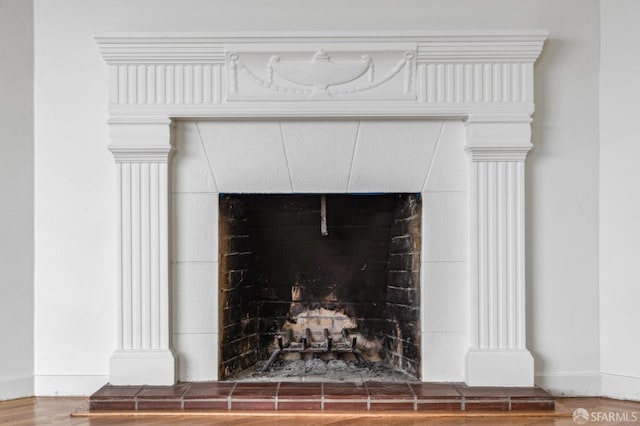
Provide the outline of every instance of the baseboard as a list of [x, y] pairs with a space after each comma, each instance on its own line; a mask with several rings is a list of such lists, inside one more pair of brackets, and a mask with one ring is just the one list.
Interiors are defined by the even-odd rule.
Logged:
[[35, 396], [89, 396], [109, 381], [109, 375], [35, 375]]
[[[618, 399], [640, 401], [640, 378], [603, 373], [550, 373], [535, 375], [535, 384], [547, 390], [556, 396], [603, 396]], [[89, 396], [109, 381], [109, 375], [38, 375], [34, 377], [31, 376], [0, 378], [0, 400], [12, 399], [33, 396]]]
[[0, 400], [5, 400], [34, 396], [34, 376], [30, 375], [26, 376], [0, 377]]
[[640, 377], [636, 377], [613, 374], [605, 373], [601, 373], [602, 381], [602, 388], [601, 390], [602, 396], [626, 400], [640, 401]]
[[601, 396], [601, 376], [599, 372], [586, 372], [584, 373], [544, 373], [535, 375], [535, 384], [547, 390], [555, 396]]

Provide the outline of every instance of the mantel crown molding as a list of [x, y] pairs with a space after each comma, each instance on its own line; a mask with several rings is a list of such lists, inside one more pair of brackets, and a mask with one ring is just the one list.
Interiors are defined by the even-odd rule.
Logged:
[[[255, 33], [106, 34], [96, 37], [100, 51], [109, 68], [109, 102], [112, 117], [158, 114], [170, 117], [232, 116], [264, 116], [267, 109], [270, 116], [306, 117], [315, 116], [344, 116], [357, 111], [359, 116], [437, 116], [446, 111], [447, 115], [464, 117], [470, 114], [509, 111], [529, 115], [533, 112], [533, 64], [540, 53], [547, 33], [543, 31], [448, 32], [399, 32], [365, 33], [361, 32]], [[331, 77], [338, 67], [312, 60], [319, 50], [335, 64], [352, 64], [361, 66], [351, 74], [344, 72], [340, 78]], [[315, 76], [310, 81], [309, 72]], [[292, 108], [293, 104], [304, 106]]]
[[546, 30], [517, 31], [504, 30], [500, 31], [402, 31], [363, 32], [357, 31], [331, 32], [294, 32], [190, 33], [108, 33], [100, 34], [95, 37], [103, 57], [108, 64], [130, 64], [175, 62], [182, 63], [224, 62], [224, 52], [229, 45], [259, 45], [268, 49], [268, 45], [279, 45], [286, 44], [301, 46], [310, 44], [325, 45], [329, 44], [358, 45], [364, 43], [370, 43], [382, 46], [392, 43], [415, 43], [421, 60], [473, 58], [477, 59], [512, 60], [531, 62], [536, 60], [548, 35]]

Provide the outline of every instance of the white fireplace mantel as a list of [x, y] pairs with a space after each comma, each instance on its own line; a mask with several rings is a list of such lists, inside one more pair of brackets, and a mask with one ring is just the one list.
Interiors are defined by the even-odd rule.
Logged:
[[533, 68], [546, 37], [546, 31], [503, 31], [499, 32], [362, 33], [202, 34], [113, 34], [96, 37], [109, 71], [110, 148], [118, 166], [119, 300], [118, 347], [112, 358], [111, 379], [112, 384], [173, 384], [176, 379], [176, 360], [170, 344], [169, 195], [168, 167], [172, 151], [171, 124], [176, 118], [391, 118], [408, 117], [465, 119], [466, 147], [470, 160], [469, 214], [470, 290], [470, 340], [466, 363], [466, 380], [469, 385], [526, 386], [533, 385], [533, 359], [525, 345], [524, 163], [530, 144], [530, 123], [533, 110]]

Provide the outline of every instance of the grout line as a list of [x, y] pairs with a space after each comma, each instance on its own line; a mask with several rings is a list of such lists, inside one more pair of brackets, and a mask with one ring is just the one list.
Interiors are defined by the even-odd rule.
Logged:
[[324, 411], [324, 382], [320, 382], [321, 392], [320, 398], [321, 406], [321, 411]]
[[348, 194], [351, 183], [353, 168], [354, 167], [357, 148], [360, 137], [360, 133], [361, 121], [358, 121], [357, 127], [356, 130], [354, 143], [350, 167], [347, 180], [347, 184], [345, 190], [346, 194], [347, 192]]
[[238, 382], [234, 382], [233, 386], [229, 392], [228, 396], [227, 397], [227, 410], [231, 410], [232, 408], [232, 396], [234, 391], [238, 384]]
[[277, 384], [275, 396], [274, 409], [276, 411], [278, 411], [278, 409], [279, 399], [278, 401], [280, 387], [282, 382], [280, 380]]
[[[405, 381], [406, 385], [410, 388], [411, 392], [413, 395], [414, 411], [417, 411], [417, 396], [413, 388], [408, 381]], [[403, 339], [398, 339], [401, 340]]]
[[291, 189], [291, 192], [294, 192], [293, 179], [292, 174], [288, 152], [286, 148], [286, 144], [284, 134], [283, 128], [282, 121], [279, 121], [279, 127], [282, 144], [283, 149], [286, 163], [288, 172], [289, 181]]
[[184, 411], [184, 397], [189, 391], [193, 385], [193, 382], [188, 382], [188, 385], [184, 392], [181, 394], [180, 399], [180, 403], [181, 411]]
[[138, 402], [139, 398], [138, 396], [143, 390], [147, 388], [147, 385], [143, 385], [135, 394], [133, 397], [134, 405], [134, 410], [137, 411], [138, 411]]
[[217, 191], [219, 191], [219, 186], [218, 188], [217, 180], [213, 171], [213, 168], [204, 145], [204, 141], [197, 121], [196, 120], [195, 125], [201, 143], [201, 147], [208, 165], [209, 170], [211, 174], [212, 179]]
[[371, 400], [369, 391], [368, 386], [366, 381], [363, 381], [363, 384], [367, 393], [367, 411], [370, 411], [371, 409]]
[[444, 129], [446, 122], [444, 119], [442, 123], [435, 146], [434, 147], [432, 156], [427, 170], [425, 176], [422, 187], [422, 192], [424, 192], [430, 176], [435, 160], [437, 154], [439, 149], [441, 139]]

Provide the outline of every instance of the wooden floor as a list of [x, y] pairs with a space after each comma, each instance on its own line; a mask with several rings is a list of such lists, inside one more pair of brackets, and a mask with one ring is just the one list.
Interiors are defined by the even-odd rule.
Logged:
[[586, 424], [611, 425], [621, 425], [640, 424], [640, 402], [621, 401], [601, 398], [557, 398], [555, 412], [535, 413], [518, 412], [500, 413], [469, 413], [419, 414], [373, 413], [369, 414], [357, 413], [315, 413], [311, 414], [299, 413], [270, 413], [186, 415], [149, 414], [135, 415], [84, 416], [88, 413], [88, 398], [27, 398], [0, 402], [0, 425], [22, 426], [41, 425], [220, 425], [293, 425], [297, 426], [334, 425], [411, 426], [436, 424], [453, 425], [465, 424], [481, 425], [575, 425], [571, 415], [576, 408], [583, 408], [594, 414], [630, 419], [637, 418], [637, 422], [632, 423], [623, 421], [591, 422]]

